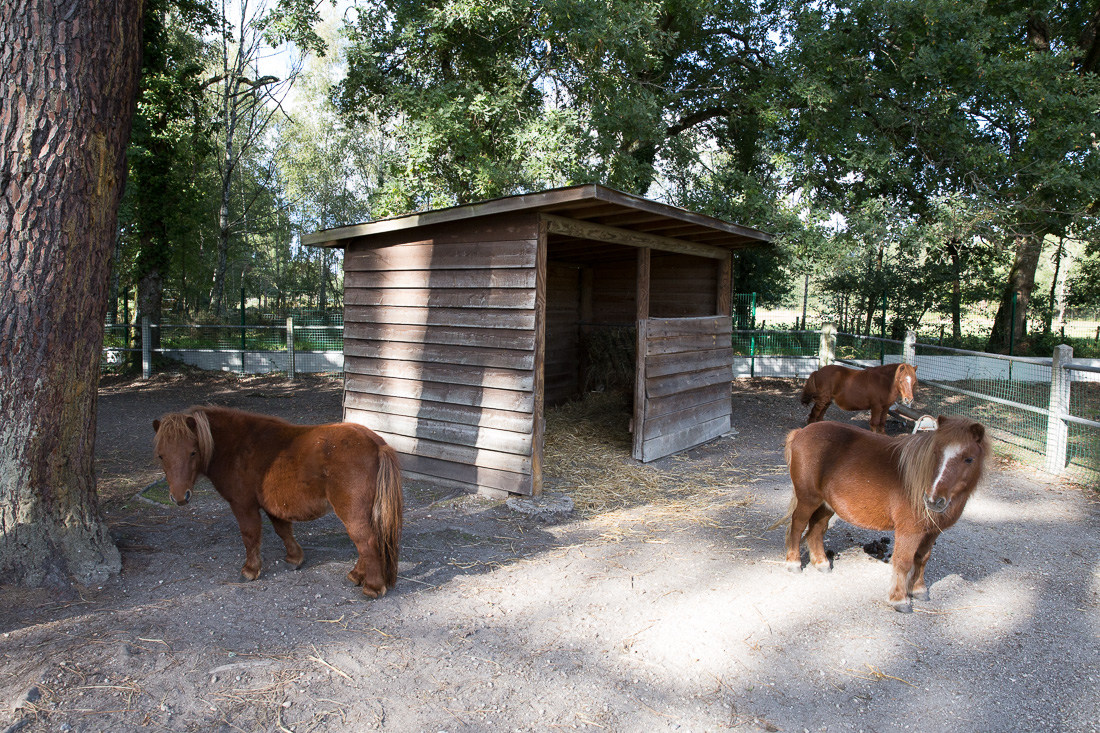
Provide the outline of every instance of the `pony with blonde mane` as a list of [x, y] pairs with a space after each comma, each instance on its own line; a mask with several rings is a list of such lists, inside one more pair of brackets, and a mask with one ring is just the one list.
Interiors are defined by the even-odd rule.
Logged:
[[889, 408], [900, 399], [907, 407], [912, 404], [917, 383], [916, 367], [906, 363], [896, 363], [863, 369], [853, 369], [834, 364], [823, 367], [813, 372], [806, 380], [800, 401], [804, 405], [814, 404], [807, 418], [807, 424], [822, 421], [829, 405], [835, 403], [841, 410], [852, 411], [871, 410], [869, 426], [873, 432], [885, 433], [885, 421]]
[[285, 546], [287, 562], [296, 569], [304, 562], [304, 551], [294, 537], [292, 522], [314, 520], [333, 510], [342, 521], [358, 552], [358, 560], [347, 577], [369, 597], [380, 597], [396, 584], [403, 508], [400, 467], [395, 450], [369, 428], [350, 423], [319, 425], [294, 425], [278, 418], [213, 406], [195, 406], [182, 413], [170, 413], [153, 422], [155, 450], [165, 472], [171, 496], [178, 505], [189, 503], [197, 476], [205, 474], [233, 510], [245, 545], [246, 560], [240, 572], [243, 579], [254, 580], [260, 575], [261, 509], [268, 517]]
[[964, 417], [939, 417], [937, 430], [890, 438], [839, 422], [818, 422], [790, 432], [786, 438], [785, 455], [794, 491], [787, 514], [768, 529], [789, 522], [786, 535], [786, 566], [793, 571], [801, 571], [800, 546], [804, 532], [812, 566], [824, 572], [832, 569], [824, 547], [824, 534], [834, 514], [853, 525], [879, 531], [893, 530], [895, 535], [892, 563], [895, 578], [887, 600], [900, 612], [912, 611], [912, 599], [929, 600], [924, 574], [931, 549], [941, 533], [957, 522], [970, 496], [984, 476], [991, 453], [991, 442], [983, 425]]

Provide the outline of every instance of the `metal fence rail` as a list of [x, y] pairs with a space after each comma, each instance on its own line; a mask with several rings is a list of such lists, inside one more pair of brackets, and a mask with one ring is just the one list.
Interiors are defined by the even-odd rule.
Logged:
[[[1000, 451], [1022, 461], [1092, 484], [1100, 484], [1100, 359], [1090, 363], [1073, 360], [1073, 348], [1057, 346], [1051, 358], [1010, 356], [959, 349], [917, 341], [914, 333], [905, 341], [836, 332], [828, 323], [820, 331], [741, 329], [733, 330], [734, 377], [804, 377], [822, 364], [835, 361], [860, 368], [903, 360], [915, 364], [920, 382], [915, 408], [927, 414], [965, 415], [982, 422], [996, 439]], [[343, 371], [342, 325], [298, 326], [288, 317], [286, 325], [252, 326], [145, 325], [141, 330], [128, 325], [106, 327], [103, 369], [124, 367], [140, 353], [145, 375], [151, 374], [153, 353], [205, 368], [243, 372], [286, 371], [290, 376], [303, 371]]]
[[100, 371], [129, 368], [139, 359], [143, 374], [147, 379], [153, 371], [153, 355], [205, 369], [247, 373], [286, 372], [292, 377], [297, 372], [322, 372], [343, 371], [343, 325], [296, 325], [293, 317], [286, 319], [286, 325], [247, 325], [151, 324], [145, 321], [140, 328], [129, 324], [107, 326]]

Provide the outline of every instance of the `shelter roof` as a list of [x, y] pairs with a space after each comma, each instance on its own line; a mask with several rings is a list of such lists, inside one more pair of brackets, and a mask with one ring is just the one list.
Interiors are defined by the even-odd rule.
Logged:
[[[769, 233], [612, 189], [598, 184], [583, 184], [400, 216], [310, 233], [302, 237], [303, 245], [341, 248], [357, 238], [508, 213], [535, 212], [556, 220], [560, 225], [567, 220], [585, 222], [589, 226], [576, 228], [578, 239], [600, 236], [601, 232], [632, 231], [650, 240], [667, 239], [730, 250], [768, 245], [774, 238]], [[568, 226], [557, 229], [559, 237], [567, 237]]]

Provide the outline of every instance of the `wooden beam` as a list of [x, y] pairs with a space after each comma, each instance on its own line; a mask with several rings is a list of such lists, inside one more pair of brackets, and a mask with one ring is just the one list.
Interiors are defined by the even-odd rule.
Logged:
[[718, 279], [717, 310], [718, 315], [731, 317], [732, 313], [732, 254], [728, 253], [726, 258], [721, 262], [720, 266]]
[[548, 244], [547, 225], [540, 220], [538, 228], [538, 240], [535, 297], [535, 361], [533, 395], [534, 401], [533, 441], [531, 456], [531, 493], [535, 496], [541, 495], [543, 488], [543, 479], [542, 475], [545, 440], [545, 382], [547, 299], [547, 270]]
[[649, 321], [651, 261], [651, 248], [643, 247], [638, 250], [636, 286], [636, 358], [634, 399], [632, 424], [633, 430], [632, 456], [637, 460], [642, 460], [644, 441], [644, 429], [647, 403], [646, 346], [648, 342], [647, 325]]
[[727, 259], [729, 253], [726, 249], [711, 245], [699, 244], [683, 240], [584, 221], [544, 213], [540, 215], [540, 219], [546, 222], [549, 232], [589, 240], [678, 253], [721, 260]]

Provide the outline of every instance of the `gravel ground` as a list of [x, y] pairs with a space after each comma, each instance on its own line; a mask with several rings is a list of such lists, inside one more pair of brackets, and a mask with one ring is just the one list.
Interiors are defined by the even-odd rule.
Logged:
[[[1100, 569], [1097, 495], [1003, 460], [934, 550], [927, 570], [932, 597], [904, 616], [885, 603], [891, 570], [880, 558], [887, 536], [836, 523], [827, 536], [834, 572], [790, 574], [782, 566], [782, 532], [761, 530], [786, 510], [790, 488], [782, 463], [782, 435], [805, 419], [793, 380], [752, 380], [733, 385], [735, 434], [645, 467], [656, 483], [676, 492], [689, 474], [714, 476], [697, 510], [672, 512], [653, 500], [629, 502], [597, 513], [556, 514], [550, 519], [510, 509], [505, 503], [406, 482], [407, 511], [399, 584], [381, 600], [368, 601], [344, 579], [355, 553], [334, 516], [296, 527], [308, 555], [304, 569], [291, 572], [281, 560], [281, 542], [265, 527], [264, 572], [255, 583], [236, 582], [244, 551], [229, 507], [207, 486], [183, 509], [134, 498], [159, 473], [150, 462], [151, 419], [198, 402], [227, 404], [313, 423], [339, 419], [340, 380], [159, 375], [148, 383], [115, 378], [101, 383], [97, 453], [102, 501], [124, 559], [123, 573], [102, 586], [49, 591], [0, 587], [0, 730], [49, 731], [449, 731], [904, 731], [1100, 731]], [[829, 417], [866, 425], [867, 415], [836, 412]]]

